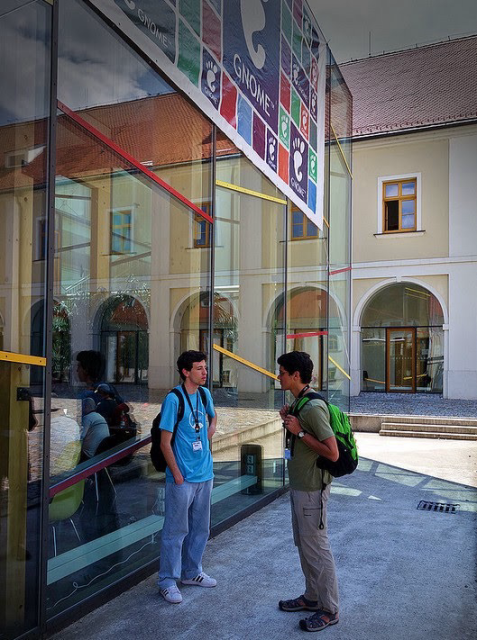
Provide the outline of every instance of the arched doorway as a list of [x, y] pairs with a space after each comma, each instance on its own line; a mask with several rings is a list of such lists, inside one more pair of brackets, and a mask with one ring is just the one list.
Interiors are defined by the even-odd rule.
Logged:
[[[209, 342], [209, 325], [210, 298], [208, 292], [203, 292], [198, 296], [191, 298], [182, 316], [180, 331], [180, 350], [198, 349], [208, 354]], [[235, 352], [235, 344], [237, 340], [237, 322], [231, 300], [217, 291], [214, 295], [213, 316], [213, 344], [220, 346], [231, 352]], [[237, 377], [236, 373], [237, 365], [236, 361], [219, 352], [213, 351], [213, 387], [237, 388]]]
[[148, 320], [143, 306], [135, 297], [125, 295], [119, 297], [111, 298], [106, 304], [101, 323], [100, 335], [101, 351], [105, 358], [106, 366], [106, 380], [113, 383], [146, 384], [148, 379], [149, 351]]
[[442, 308], [436, 297], [421, 285], [403, 282], [389, 285], [380, 290], [372, 296], [364, 308], [361, 321], [361, 360], [362, 378], [361, 391], [405, 392], [409, 393], [422, 392], [443, 393], [444, 352], [443, 325], [444, 320]]
[[[291, 291], [288, 301], [287, 316], [288, 323], [287, 332], [286, 351], [298, 350], [308, 352], [314, 363], [313, 380], [313, 386], [321, 390], [325, 388], [326, 364], [325, 360], [328, 318], [331, 325], [334, 325], [339, 318], [339, 312], [335, 301], [329, 296], [325, 290], [318, 288], [302, 288]], [[338, 350], [337, 337], [333, 335], [333, 342], [328, 345], [329, 350]], [[336, 374], [335, 369], [331, 364], [328, 370], [329, 380], [333, 380]], [[282, 324], [284, 311], [282, 303], [278, 313], [278, 324]]]

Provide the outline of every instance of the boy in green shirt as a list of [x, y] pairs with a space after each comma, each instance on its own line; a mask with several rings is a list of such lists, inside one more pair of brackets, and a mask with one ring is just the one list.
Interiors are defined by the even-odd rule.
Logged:
[[293, 415], [295, 404], [308, 392], [313, 392], [309, 384], [312, 378], [313, 362], [306, 352], [293, 351], [278, 357], [280, 383], [283, 390], [291, 392], [296, 400], [291, 406], [286, 405], [279, 411], [287, 432], [289, 445], [285, 451], [288, 467], [294, 541], [297, 546], [305, 579], [305, 593], [296, 599], [279, 601], [279, 608], [284, 611], [315, 610], [312, 616], [300, 621], [300, 627], [307, 631], [319, 631], [339, 621], [339, 598], [335, 565], [328, 538], [326, 511], [332, 477], [328, 472], [317, 468], [316, 461], [318, 456], [323, 456], [333, 461], [337, 460], [339, 456], [336, 440], [331, 428], [328, 408], [324, 400], [312, 399], [304, 405], [298, 416]]

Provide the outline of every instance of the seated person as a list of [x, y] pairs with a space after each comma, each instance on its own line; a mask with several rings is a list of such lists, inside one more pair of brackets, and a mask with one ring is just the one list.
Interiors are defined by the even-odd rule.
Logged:
[[118, 413], [117, 408], [118, 408], [118, 404], [109, 385], [101, 382], [96, 389], [96, 396], [97, 400], [96, 411], [104, 417], [108, 425], [113, 425], [120, 421], [117, 417]]
[[87, 459], [93, 457], [96, 453], [98, 447], [102, 441], [110, 435], [108, 425], [104, 417], [96, 411], [95, 402], [93, 398], [85, 398], [82, 402], [82, 414], [83, 412], [81, 437], [82, 443], [82, 459]]
[[72, 417], [67, 414], [67, 409], [61, 406], [62, 401], [54, 394], [52, 394], [51, 407], [51, 424], [50, 447], [50, 475], [55, 476], [74, 469], [78, 463], [81, 446], [79, 425]]

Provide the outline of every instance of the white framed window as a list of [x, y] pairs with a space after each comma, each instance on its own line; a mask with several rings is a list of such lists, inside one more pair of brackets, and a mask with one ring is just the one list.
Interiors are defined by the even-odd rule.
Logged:
[[421, 212], [421, 173], [414, 173], [379, 177], [377, 193], [377, 235], [416, 232], [422, 231]]

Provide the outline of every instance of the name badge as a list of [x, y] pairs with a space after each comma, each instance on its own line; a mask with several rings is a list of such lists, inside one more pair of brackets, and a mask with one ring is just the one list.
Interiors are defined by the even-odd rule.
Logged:
[[284, 454], [284, 459], [287, 460], [291, 460], [291, 458], [292, 458], [290, 449], [286, 448], [285, 447]]
[[202, 451], [202, 442], [199, 440], [197, 440], [192, 443], [193, 452]]

